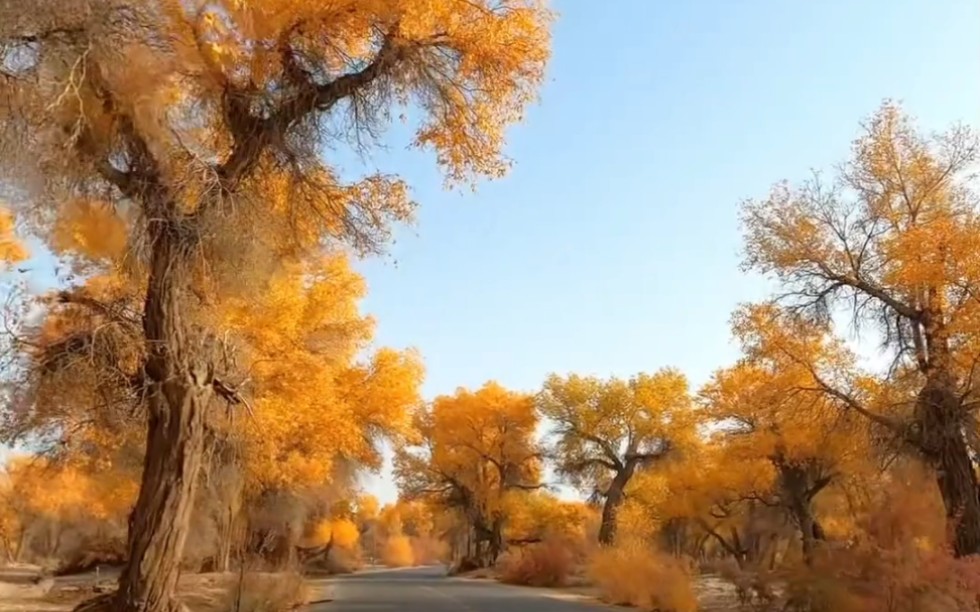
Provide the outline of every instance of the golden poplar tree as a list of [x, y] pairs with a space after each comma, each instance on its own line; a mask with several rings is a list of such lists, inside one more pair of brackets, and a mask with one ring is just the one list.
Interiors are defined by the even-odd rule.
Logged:
[[519, 119], [540, 83], [548, 53], [548, 12], [534, 0], [338, 0], [315, 3], [280, 0], [186, 2], [175, 0], [44, 0], [29, 4], [8, 0], [0, 2], [0, 179], [16, 188], [19, 200], [11, 204], [47, 238], [64, 201], [82, 198], [94, 200], [124, 218], [129, 255], [125, 269], [141, 289], [142, 393], [148, 410], [145, 461], [139, 497], [132, 515], [128, 559], [116, 596], [97, 605], [125, 612], [175, 611], [174, 588], [202, 460], [206, 417], [216, 396], [237, 403], [239, 394], [214, 374], [223, 346], [194, 315], [215, 286], [253, 292], [279, 263], [329, 242], [348, 244], [362, 252], [379, 251], [387, 240], [391, 223], [406, 220], [414, 208], [399, 177], [381, 173], [346, 183], [322, 155], [332, 147], [349, 143], [368, 148], [399, 105], [417, 110], [415, 145], [431, 150], [451, 183], [502, 174], [504, 128]]
[[528, 395], [510, 391], [491, 381], [475, 391], [460, 388], [454, 395], [438, 397], [417, 416], [421, 444], [401, 448], [396, 458], [396, 475], [404, 496], [429, 499], [445, 508], [458, 511], [473, 531], [475, 546], [470, 559], [482, 564], [492, 563], [505, 548], [504, 533], [508, 520], [508, 495], [513, 492], [534, 490], [540, 487], [542, 455], [535, 442], [535, 432], [538, 422], [533, 399]]
[[556, 458], [558, 470], [575, 484], [589, 490], [603, 499], [602, 521], [598, 536], [600, 543], [612, 544], [615, 536], [617, 514], [625, 499], [626, 487], [637, 472], [681, 448], [691, 441], [695, 433], [691, 399], [686, 378], [675, 369], [663, 369], [653, 374], [638, 374], [627, 381], [615, 378], [605, 380], [577, 375], [549, 377], [537, 397], [537, 406], [542, 415], [554, 424], [551, 454]]
[[[848, 374], [809, 364], [821, 391], [889, 431], [903, 443], [915, 449], [933, 468], [945, 505], [954, 547], [959, 556], [980, 553], [980, 501], [972, 438], [975, 426], [976, 373], [980, 352], [976, 339], [980, 298], [980, 210], [971, 173], [980, 154], [980, 144], [972, 130], [959, 125], [931, 138], [922, 134], [899, 107], [887, 102], [863, 127], [853, 145], [852, 156], [832, 179], [817, 177], [799, 186], [777, 185], [766, 199], [748, 202], [744, 208], [746, 267], [773, 277], [781, 285], [780, 300], [797, 316], [822, 324], [836, 309], [849, 308], [852, 321], [866, 331], [875, 331], [893, 357], [892, 378], [913, 391], [901, 399], [907, 410], [895, 408], [884, 413], [862, 399]], [[807, 355], [792, 356], [806, 365]]]

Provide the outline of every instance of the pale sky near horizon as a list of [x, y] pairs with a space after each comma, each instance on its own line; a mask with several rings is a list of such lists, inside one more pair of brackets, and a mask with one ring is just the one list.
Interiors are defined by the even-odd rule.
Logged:
[[[728, 317], [737, 303], [765, 296], [765, 283], [739, 272], [738, 202], [765, 195], [773, 181], [803, 179], [811, 168], [826, 168], [846, 157], [860, 121], [875, 111], [886, 97], [898, 100], [930, 131], [960, 120], [980, 127], [980, 4], [974, 0], [829, 0], [822, 2], [786, 0], [617, 1], [556, 0], [553, 58], [542, 99], [510, 137], [509, 153], [516, 165], [507, 179], [481, 186], [476, 194], [445, 193], [428, 157], [394, 150], [374, 161], [407, 177], [421, 206], [417, 227], [403, 233], [391, 252], [398, 263], [372, 260], [361, 265], [371, 288], [364, 308], [378, 318], [378, 344], [418, 347], [427, 362], [426, 397], [494, 379], [511, 388], [533, 391], [550, 371], [625, 376], [671, 364], [684, 370], [695, 386], [738, 355], [728, 332]], [[366, 480], [366, 488], [387, 502], [398, 495], [387, 469]]]
[[[926, 129], [940, 129], [957, 120], [980, 125], [980, 3], [975, 0], [609, 0], [552, 0], [559, 16], [554, 28], [553, 58], [540, 104], [530, 109], [526, 122], [510, 132], [508, 152], [516, 164], [506, 179], [481, 185], [476, 193], [446, 192], [430, 156], [393, 146], [367, 163], [404, 176], [421, 206], [417, 226], [401, 231], [391, 253], [397, 264], [380, 258], [359, 264], [370, 286], [364, 309], [378, 319], [377, 345], [419, 348], [427, 364], [426, 398], [493, 379], [516, 390], [534, 391], [549, 372], [626, 376], [670, 365], [685, 371], [695, 387], [738, 355], [728, 330], [728, 317], [738, 303], [765, 296], [765, 283], [739, 272], [738, 202], [765, 195], [773, 181], [803, 179], [811, 168], [825, 168], [846, 157], [860, 120], [874, 112], [885, 97], [900, 100]], [[387, 503], [398, 495], [388, 469], [365, 480], [366, 488]], [[348, 156], [336, 160], [357, 167]]]

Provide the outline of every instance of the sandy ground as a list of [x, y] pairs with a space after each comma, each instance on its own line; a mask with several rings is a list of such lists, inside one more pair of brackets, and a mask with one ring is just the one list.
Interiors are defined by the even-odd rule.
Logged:
[[[99, 593], [114, 590], [119, 570], [110, 569], [64, 577], [42, 578], [38, 566], [19, 565], [12, 567], [0, 568], [0, 612], [64, 612], [72, 610], [78, 603]], [[214, 602], [220, 600], [237, 580], [238, 573], [222, 574], [192, 574], [181, 577], [180, 590], [185, 601], [192, 610], [203, 610], [214, 609]]]

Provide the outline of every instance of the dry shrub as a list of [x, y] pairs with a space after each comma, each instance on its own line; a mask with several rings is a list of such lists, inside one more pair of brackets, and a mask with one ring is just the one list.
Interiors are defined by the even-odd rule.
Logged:
[[232, 585], [224, 599], [214, 608], [215, 612], [233, 610], [237, 612], [284, 612], [296, 609], [307, 602], [308, 596], [307, 587], [302, 577], [295, 573], [281, 573], [269, 574], [247, 573]]
[[956, 559], [945, 544], [952, 540], [946, 529], [944, 510], [934, 483], [920, 471], [911, 471], [887, 486], [871, 508], [857, 520], [857, 532], [845, 543], [833, 543], [820, 547], [810, 566], [798, 567], [787, 572], [786, 584], [790, 602], [798, 610], [846, 612], [939, 612], [976, 611], [980, 595], [980, 558]]
[[640, 542], [624, 542], [615, 546], [602, 548], [595, 552], [589, 566], [589, 573], [603, 600], [613, 604], [634, 606], [644, 610], [663, 612], [693, 612], [697, 610], [697, 600], [693, 585], [691, 565], [679, 559], [659, 553]]
[[735, 595], [742, 607], [760, 610], [767, 610], [777, 605], [777, 584], [782, 577], [778, 572], [762, 568], [756, 565], [742, 567], [731, 556], [726, 558], [710, 561], [703, 565], [703, 570], [708, 573], [717, 574], [723, 582], [734, 588]]
[[540, 543], [510, 550], [504, 554], [498, 563], [501, 580], [506, 583], [541, 587], [564, 586], [573, 567], [573, 553], [565, 543], [559, 540], [547, 540]]
[[449, 571], [449, 575], [469, 574], [479, 570], [486, 570], [487, 568], [482, 567], [477, 559], [471, 556], [464, 556], [451, 565]]
[[327, 567], [330, 572], [336, 574], [353, 572], [361, 568], [364, 564], [359, 550], [355, 549], [341, 548], [332, 548], [327, 556]]
[[306, 562], [305, 567], [307, 571], [331, 574], [348, 574], [362, 568], [364, 564], [360, 550], [334, 547], [324, 554], [317, 557]]
[[382, 564], [392, 567], [407, 567], [415, 564], [412, 546], [409, 538], [401, 535], [390, 536], [385, 542], [381, 554]]
[[943, 612], [976, 611], [980, 595], [980, 559], [972, 557], [957, 559], [945, 548], [931, 548], [913, 540], [894, 546], [883, 546], [878, 542], [862, 540], [843, 547], [822, 550], [810, 567], [802, 567], [787, 573], [787, 589], [791, 609], [821, 612]]
[[446, 543], [434, 538], [427, 536], [410, 538], [414, 562], [416, 565], [428, 565], [437, 564], [445, 561], [448, 556], [448, 547]]

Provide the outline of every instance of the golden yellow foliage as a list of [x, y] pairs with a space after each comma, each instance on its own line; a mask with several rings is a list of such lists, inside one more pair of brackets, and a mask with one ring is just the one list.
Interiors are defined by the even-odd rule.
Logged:
[[328, 518], [321, 521], [316, 527], [314, 531], [314, 540], [316, 544], [321, 545], [329, 544], [336, 547], [351, 550], [355, 548], [358, 542], [360, 535], [358, 527], [353, 521], [343, 518]]
[[607, 380], [576, 375], [561, 377], [553, 375], [548, 378], [537, 400], [538, 408], [544, 416], [555, 423], [555, 449], [559, 470], [586, 488], [595, 486], [626, 466], [631, 459], [635, 462], [663, 454], [672, 449], [680, 449], [694, 440], [696, 432], [694, 416], [686, 378], [677, 370], [665, 369], [651, 375], [642, 373], [626, 381], [614, 378]]
[[405, 567], [414, 565], [415, 561], [411, 541], [407, 536], [401, 535], [392, 535], [387, 538], [383, 545], [381, 557], [384, 564], [391, 567]]
[[419, 400], [418, 390], [424, 372], [417, 353], [380, 349], [365, 362], [354, 362], [355, 356], [366, 348], [372, 329], [372, 321], [358, 313], [357, 302], [364, 293], [363, 279], [352, 270], [345, 256], [337, 255], [320, 260], [318, 268], [300, 267], [288, 269], [276, 277], [260, 301], [240, 299], [225, 303], [225, 325], [246, 343], [255, 396], [255, 418], [241, 424], [249, 451], [245, 453], [250, 482], [257, 488], [284, 488], [308, 486], [326, 481], [338, 456], [371, 466], [380, 464], [375, 442], [381, 436], [399, 437], [411, 432], [410, 410]]
[[540, 587], [557, 587], [564, 586], [574, 566], [575, 560], [573, 552], [569, 546], [569, 542], [553, 538], [549, 538], [539, 543], [534, 543], [529, 546], [509, 549], [498, 562], [501, 582]]
[[[470, 173], [497, 174], [505, 167], [498, 157], [506, 125], [521, 119], [524, 106], [533, 100], [548, 56], [548, 28], [551, 16], [539, 0], [507, 0], [494, 2], [454, 0], [336, 0], [315, 5], [294, 0], [265, 0], [254, 2], [223, 0], [192, 16], [176, 4], [172, 12], [178, 34], [187, 37], [184, 61], [203, 64], [210, 77], [225, 87], [265, 89], [280, 84], [288, 73], [290, 57], [268, 42], [295, 39], [304, 43], [304, 53], [328, 74], [342, 73], [364, 62], [398, 52], [400, 62], [417, 68], [390, 74], [390, 88], [399, 100], [407, 101], [410, 95], [419, 96], [428, 118], [420, 122], [415, 144], [433, 148], [450, 178], [462, 179]], [[380, 31], [388, 36], [387, 46], [380, 49], [372, 42]]]
[[[129, 387], [132, 398], [112, 397], [112, 404], [146, 408], [146, 477], [133, 516], [129, 564], [111, 606], [123, 610], [173, 607], [175, 576], [189, 526], [183, 508], [192, 506], [207, 431], [242, 452], [251, 493], [293, 489], [325, 482], [338, 464], [378, 466], [378, 438], [410, 434], [405, 411], [417, 402], [422, 366], [416, 354], [381, 349], [360, 359], [370, 336], [370, 323], [356, 313], [357, 275], [326, 278], [331, 262], [310, 260], [337, 246], [364, 254], [384, 251], [394, 225], [408, 220], [415, 206], [399, 176], [380, 172], [348, 181], [323, 153], [342, 143], [370, 149], [402, 108], [413, 113], [413, 145], [432, 151], [448, 184], [465, 184], [504, 173], [503, 136], [537, 94], [548, 58], [550, 13], [539, 0], [217, 0], [206, 3], [74, 2], [63, 11], [0, 9], [2, 51], [31, 48], [30, 57], [17, 64], [18, 78], [5, 79], [0, 121], [6, 144], [0, 160], [0, 182], [19, 191], [30, 229], [64, 251], [83, 252], [86, 257], [117, 258], [122, 244], [135, 246], [114, 267], [131, 275], [138, 299], [136, 337], [146, 352]], [[210, 409], [212, 398], [240, 408], [252, 390], [255, 418], [227, 424]], [[106, 210], [73, 201], [80, 196], [105, 199]], [[184, 472], [164, 457], [186, 457]]]
[[60, 213], [49, 242], [56, 253], [79, 256], [91, 261], [103, 263], [119, 261], [124, 254], [129, 236], [129, 227], [110, 203], [84, 199], [76, 199], [66, 203]]
[[369, 494], [361, 494], [355, 502], [357, 519], [359, 523], [363, 524], [376, 519], [379, 515], [380, 507], [377, 497]]
[[650, 375], [641, 373], [626, 381], [616, 378], [604, 380], [591, 376], [549, 376], [536, 399], [541, 414], [555, 424], [552, 434], [552, 453], [556, 459], [558, 472], [589, 493], [604, 498], [603, 515], [599, 533], [600, 543], [611, 544], [615, 537], [617, 513], [624, 500], [625, 489], [638, 471], [642, 471], [672, 455], [684, 452], [697, 442], [697, 419], [694, 413], [686, 377], [677, 370], [667, 368]]
[[4, 208], [0, 208], [0, 263], [5, 263], [21, 261], [26, 258], [28, 254], [24, 246], [15, 236], [15, 221], [12, 213]]
[[603, 547], [597, 550], [590, 562], [589, 573], [599, 590], [603, 600], [613, 604], [633, 606], [645, 610], [659, 610], [674, 612], [695, 612], [698, 608], [691, 572], [683, 561], [659, 553], [636, 541], [620, 543], [613, 547]]
[[417, 449], [405, 448], [396, 459], [396, 474], [404, 490], [429, 497], [435, 496], [438, 502], [452, 507], [463, 506], [489, 523], [502, 516], [506, 491], [535, 488], [540, 478], [541, 465], [540, 454], [535, 441], [535, 431], [538, 421], [532, 398], [526, 394], [511, 392], [492, 381], [475, 391], [460, 388], [453, 396], [439, 396], [424, 410], [417, 414], [418, 424], [425, 446]]
[[8, 461], [7, 471], [10, 489], [24, 507], [36, 513], [60, 520], [89, 518], [96, 519], [118, 518], [126, 515], [135, 500], [139, 486], [132, 473], [103, 469], [93, 472], [71, 464], [53, 464], [37, 457], [21, 456]]
[[505, 534], [509, 540], [533, 540], [549, 538], [563, 540], [579, 540], [586, 537], [586, 530], [598, 519], [595, 509], [582, 502], [560, 500], [552, 495], [537, 491], [533, 492], [515, 491], [509, 493], [504, 499], [504, 513], [508, 517]]

